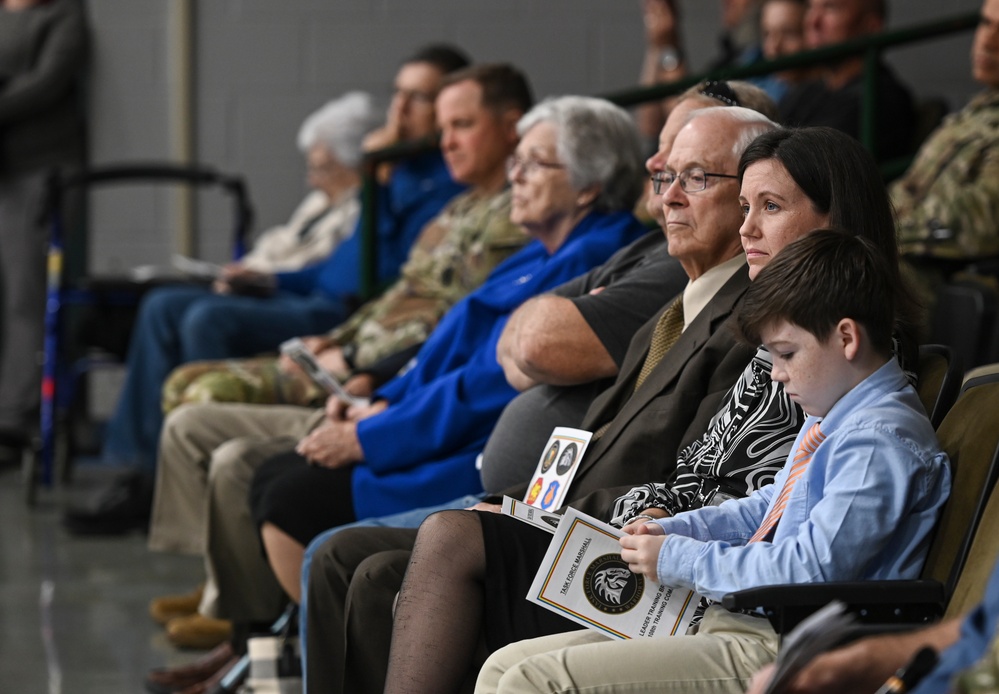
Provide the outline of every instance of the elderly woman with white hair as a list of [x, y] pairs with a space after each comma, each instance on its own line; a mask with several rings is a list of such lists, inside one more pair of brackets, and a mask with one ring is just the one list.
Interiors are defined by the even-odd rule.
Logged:
[[237, 262], [227, 268], [227, 274], [234, 275], [237, 266], [268, 273], [295, 270], [326, 257], [353, 232], [360, 209], [359, 196], [360, 178], [359, 167], [363, 153], [360, 145], [364, 136], [376, 123], [377, 116], [370, 95], [355, 90], [327, 103], [304, 121], [298, 133], [297, 143], [307, 162], [307, 182], [311, 190], [295, 210], [286, 224], [276, 226], [264, 232], [255, 240], [252, 250]]
[[[320, 295], [303, 296], [277, 292], [269, 296], [237, 296], [238, 287], [275, 273], [296, 270], [330, 255], [353, 232], [360, 212], [358, 198], [362, 139], [377, 123], [378, 114], [368, 94], [353, 92], [331, 102], [306, 119], [297, 140], [308, 161], [310, 193], [285, 225], [264, 232], [251, 253], [227, 267], [223, 278], [213, 290], [198, 286], [169, 286], [153, 290], [142, 302], [129, 349], [127, 378], [115, 412], [109, 424], [102, 456], [107, 462], [128, 467], [152, 469], [162, 420], [160, 400], [161, 386], [172, 369], [189, 361], [249, 356], [273, 349], [283, 340], [298, 335], [322, 332], [346, 317], [342, 304]], [[70, 512], [65, 519], [68, 529], [90, 531], [89, 514]]]

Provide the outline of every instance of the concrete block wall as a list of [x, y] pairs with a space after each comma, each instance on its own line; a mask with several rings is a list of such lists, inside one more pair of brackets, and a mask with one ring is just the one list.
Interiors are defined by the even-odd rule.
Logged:
[[[634, 85], [642, 54], [642, 32], [638, 0], [194, 0], [196, 52], [196, 148], [198, 161], [246, 176], [257, 213], [256, 230], [284, 221], [304, 193], [302, 160], [293, 143], [301, 119], [328, 99], [349, 89], [366, 89], [387, 105], [393, 74], [400, 59], [425, 42], [448, 40], [464, 47], [476, 61], [510, 61], [530, 74], [538, 96], [567, 93], [600, 94]], [[96, 46], [91, 82], [91, 158], [94, 163], [170, 158], [173, 127], [170, 58], [173, 47], [168, 26], [178, 0], [88, 0]], [[176, 244], [176, 197], [163, 191], [144, 189], [112, 189], [94, 196], [91, 214], [91, 267], [99, 271], [165, 261]], [[967, 73], [971, 33], [891, 53], [888, 58], [920, 96], [943, 95], [957, 108], [976, 90]], [[708, 0], [683, 0], [685, 42], [694, 66], [701, 67], [714, 55], [719, 4]], [[228, 254], [229, 221], [223, 200], [215, 194], [198, 195], [200, 255], [222, 261]], [[900, 27], [977, 9], [980, 0], [954, 0], [943, 6], [933, 0], [895, 0], [890, 25]]]

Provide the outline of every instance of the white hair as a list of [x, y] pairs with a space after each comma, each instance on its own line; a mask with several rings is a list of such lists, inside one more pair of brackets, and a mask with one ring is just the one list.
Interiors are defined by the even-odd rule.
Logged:
[[600, 192], [594, 203], [597, 210], [612, 211], [632, 208], [644, 188], [645, 174], [639, 133], [630, 115], [621, 108], [603, 99], [581, 96], [549, 97], [537, 105], [520, 119], [516, 128], [521, 136], [536, 125], [545, 121], [556, 128], [556, 150], [561, 161], [566, 166], [572, 187], [578, 191], [594, 184], [599, 185]]
[[361, 145], [363, 137], [378, 124], [379, 115], [374, 106], [371, 95], [358, 91], [353, 91], [329, 102], [307, 117], [300, 128], [297, 139], [298, 148], [304, 153], [317, 144], [325, 145], [342, 165], [352, 168], [358, 166], [362, 156]]
[[753, 141], [761, 134], [781, 127], [776, 123], [758, 111], [744, 107], [716, 106], [706, 108], [696, 109], [688, 113], [685, 120], [685, 125], [702, 116], [716, 116], [729, 119], [744, 124], [733, 143], [732, 152], [737, 161]]

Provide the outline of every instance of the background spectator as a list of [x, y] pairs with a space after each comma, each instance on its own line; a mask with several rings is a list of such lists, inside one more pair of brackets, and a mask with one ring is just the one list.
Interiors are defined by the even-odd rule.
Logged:
[[2, 297], [0, 332], [0, 461], [17, 460], [34, 423], [40, 400], [41, 350], [44, 324], [46, 231], [41, 222], [45, 177], [50, 167], [79, 165], [84, 162], [84, 133], [81, 82], [88, 59], [88, 28], [80, 0], [3, 0], [0, 4], [0, 293]]

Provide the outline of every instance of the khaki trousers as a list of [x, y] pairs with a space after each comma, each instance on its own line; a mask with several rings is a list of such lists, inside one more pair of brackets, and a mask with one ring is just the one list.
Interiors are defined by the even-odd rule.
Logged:
[[166, 420], [161, 440], [149, 544], [151, 550], [205, 555], [208, 582], [199, 611], [207, 616], [224, 618], [243, 623], [271, 620], [279, 614], [285, 598], [265, 559], [247, 502], [254, 471], [272, 456], [289, 450], [323, 418], [322, 410], [287, 406], [263, 406], [224, 403], [188, 404], [172, 412]]
[[552, 694], [584, 691], [588, 694], [628, 694], [660, 692], [710, 692], [742, 694], [756, 670], [776, 658], [778, 638], [766, 619], [726, 611], [718, 605], [707, 609], [697, 635], [623, 641], [612, 640], [592, 630], [577, 631], [514, 643], [492, 654], [479, 673], [475, 694], [531, 694], [536, 693]]

